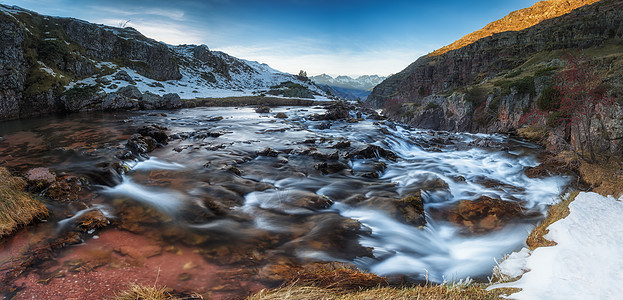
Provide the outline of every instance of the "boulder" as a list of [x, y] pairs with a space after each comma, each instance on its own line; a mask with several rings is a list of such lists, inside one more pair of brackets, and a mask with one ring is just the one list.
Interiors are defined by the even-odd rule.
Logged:
[[166, 128], [156, 125], [152, 125], [148, 126], [144, 126], [137, 131], [143, 136], [146, 136], [154, 138], [157, 142], [163, 144], [167, 144], [167, 143], [169, 139], [166, 133], [165, 132]]
[[125, 81], [131, 83], [135, 83], [131, 76], [124, 70], [120, 70], [112, 77], [116, 80], [118, 80]]
[[394, 161], [397, 159], [397, 155], [393, 151], [385, 149], [379, 146], [370, 144], [360, 148], [352, 152], [347, 155], [348, 158], [378, 158], [376, 157], [385, 158]]
[[102, 103], [102, 110], [107, 111], [125, 109], [133, 109], [137, 107], [137, 102], [135, 99], [134, 101], [122, 95], [115, 93], [108, 93]]
[[130, 150], [138, 154], [148, 153], [156, 149], [157, 145], [157, 141], [152, 137], [148, 136], [144, 136], [138, 133], [131, 135], [126, 145]]
[[183, 104], [179, 95], [175, 93], [170, 93], [162, 96], [161, 106], [158, 108], [170, 109], [174, 109], [182, 107]]

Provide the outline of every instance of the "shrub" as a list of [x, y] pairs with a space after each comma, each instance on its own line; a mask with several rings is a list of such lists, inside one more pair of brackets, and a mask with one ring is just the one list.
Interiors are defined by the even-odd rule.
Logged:
[[550, 87], [545, 88], [537, 100], [537, 106], [540, 110], [545, 111], [549, 111], [558, 110], [560, 107], [561, 93], [557, 88], [553, 86], [548, 86]]
[[471, 103], [474, 107], [478, 107], [484, 103], [485, 102], [488, 95], [487, 91], [483, 87], [477, 86], [475, 86], [467, 89], [466, 94], [465, 96], [467, 101]]
[[546, 123], [548, 127], [555, 128], [564, 124], [569, 120], [570, 116], [567, 112], [563, 111], [555, 111], [550, 114], [547, 117]]
[[528, 94], [534, 95], [535, 91], [534, 76], [529, 76], [521, 78], [514, 80], [502, 80], [495, 83], [494, 85], [500, 87], [502, 90], [502, 94], [505, 95], [510, 94], [511, 90], [513, 87], [517, 90], [518, 94]]

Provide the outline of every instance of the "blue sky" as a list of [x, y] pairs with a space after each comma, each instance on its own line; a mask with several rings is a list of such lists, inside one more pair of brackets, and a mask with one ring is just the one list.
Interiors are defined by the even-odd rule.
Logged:
[[444, 1], [426, 0], [422, 1], [318, 0], [206, 0], [202, 1], [124, 0], [103, 1], [99, 0], [8, 0], [0, 3], [20, 6], [47, 15], [79, 18], [92, 22], [116, 26], [124, 23], [137, 29], [147, 36], [171, 44], [206, 44], [210, 49], [223, 51], [237, 57], [267, 63], [278, 70], [295, 73], [302, 69], [313, 75], [324, 73], [332, 75], [349, 75], [354, 76], [368, 74], [388, 75], [402, 70], [417, 58], [454, 41], [466, 34], [479, 29], [515, 10], [530, 6], [538, 1], [530, 0], [460, 0]]

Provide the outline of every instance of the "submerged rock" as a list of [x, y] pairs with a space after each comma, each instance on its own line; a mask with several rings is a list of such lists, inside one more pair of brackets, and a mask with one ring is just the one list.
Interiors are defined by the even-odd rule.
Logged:
[[494, 230], [498, 230], [502, 228], [509, 222], [523, 216], [520, 205], [516, 203], [492, 198], [486, 196], [482, 196], [474, 201], [466, 200], [460, 201], [457, 206], [448, 213], [447, 217], [450, 222], [463, 227], [472, 233], [485, 233]]
[[397, 220], [404, 223], [416, 226], [422, 226], [426, 224], [423, 202], [420, 191], [419, 191], [402, 198], [397, 198], [376, 196], [368, 198], [361, 195], [349, 198], [346, 202], [361, 206], [365, 206], [383, 211], [388, 215]]

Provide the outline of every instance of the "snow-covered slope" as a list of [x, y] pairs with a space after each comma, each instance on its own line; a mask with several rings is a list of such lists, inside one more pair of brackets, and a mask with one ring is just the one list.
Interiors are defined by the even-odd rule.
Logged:
[[531, 253], [527, 248], [513, 254], [498, 266], [501, 273], [510, 277], [516, 277], [523, 274], [519, 280], [512, 282], [495, 285], [488, 289], [508, 287], [523, 289], [509, 296], [513, 299], [622, 299], [623, 287], [620, 282], [623, 276], [623, 198], [617, 200], [610, 196], [604, 197], [595, 193], [580, 193], [569, 206], [570, 212], [569, 216], [548, 226], [549, 233], [544, 237], [558, 244], [554, 246], [537, 248]]
[[309, 77], [312, 81], [321, 86], [322, 89], [336, 96], [347, 99], [354, 100], [365, 100], [370, 93], [372, 89], [386, 78], [376, 75], [366, 75], [355, 78], [347, 76], [338, 76], [334, 78], [326, 74]]
[[[177, 93], [183, 99], [232, 97], [257, 95], [267, 93], [273, 87], [285, 82], [291, 82], [303, 86], [314, 93], [314, 98], [318, 100], [327, 100], [326, 93], [311, 81], [302, 79], [296, 76], [276, 70], [267, 65], [254, 61], [239, 59], [222, 52], [210, 51], [206, 45], [184, 45], [176, 46], [168, 45], [169, 49], [173, 52], [173, 56], [177, 59], [180, 73], [182, 77], [178, 80], [157, 81], [144, 76], [131, 67], [123, 67], [110, 62], [94, 62], [99, 66], [104, 65], [118, 72], [103, 76], [99, 74], [70, 83], [67, 89], [79, 86], [100, 84], [105, 92], [113, 92], [119, 88], [130, 85], [134, 85], [143, 93], [148, 92], [159, 95], [170, 93]], [[120, 79], [124, 76], [118, 76], [119, 70], [127, 73], [130, 78]]]
[[376, 75], [365, 75], [354, 78], [347, 76], [338, 76], [334, 78], [326, 74], [319, 75], [310, 77], [311, 80], [318, 84], [322, 84], [327, 85], [334, 87], [338, 87], [351, 89], [364, 90], [370, 90], [383, 81], [387, 77], [383, 77]]

